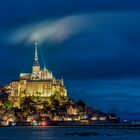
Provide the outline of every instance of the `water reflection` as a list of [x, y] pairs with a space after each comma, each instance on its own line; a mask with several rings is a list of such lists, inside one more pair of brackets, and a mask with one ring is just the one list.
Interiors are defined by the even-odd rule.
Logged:
[[74, 139], [81, 140], [81, 138], [84, 140], [93, 140], [93, 138], [96, 138], [96, 140], [106, 139], [109, 140], [125, 140], [123, 139], [132, 140], [132, 139], [139, 140], [140, 138], [140, 130], [134, 129], [136, 130], [129, 129], [131, 130], [125, 129], [103, 129], [85, 128], [55, 128], [37, 127], [5, 127], [7, 128], [1, 127], [0, 130], [0, 140], [48, 140], [46, 139], [55, 140], [72, 140]]

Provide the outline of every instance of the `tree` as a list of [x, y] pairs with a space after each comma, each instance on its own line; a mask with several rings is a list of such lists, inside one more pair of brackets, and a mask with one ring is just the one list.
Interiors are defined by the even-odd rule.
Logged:
[[48, 101], [44, 101], [43, 104], [44, 111], [46, 111], [50, 110], [50, 107]]
[[3, 103], [8, 100], [8, 96], [10, 95], [4, 92], [1, 92], [0, 95], [0, 99]]
[[20, 107], [21, 105], [21, 107], [23, 110], [24, 111], [29, 114], [29, 113], [34, 112], [36, 112], [36, 107], [33, 105], [35, 104], [31, 97], [25, 97], [22, 101]]
[[3, 103], [3, 107], [6, 109], [11, 109], [12, 107], [12, 103], [8, 100]]
[[59, 101], [55, 95], [53, 97], [52, 95], [50, 99], [51, 105], [51, 106], [58, 107], [59, 105]]
[[77, 105], [81, 107], [83, 110], [85, 107], [85, 103], [81, 100], [80, 99], [77, 103]]

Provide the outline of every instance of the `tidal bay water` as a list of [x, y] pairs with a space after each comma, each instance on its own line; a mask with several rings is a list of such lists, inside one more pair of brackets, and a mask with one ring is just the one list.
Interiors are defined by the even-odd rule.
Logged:
[[140, 140], [140, 130], [138, 129], [103, 129], [97, 128], [99, 129], [91, 128], [56, 128], [38, 127], [0, 127], [0, 140], [134, 140]]

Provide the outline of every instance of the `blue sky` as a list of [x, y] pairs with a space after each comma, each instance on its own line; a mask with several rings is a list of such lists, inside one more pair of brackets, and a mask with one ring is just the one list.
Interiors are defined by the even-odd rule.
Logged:
[[89, 0], [22, 0], [0, 0], [0, 49], [1, 47], [0, 56], [0, 61], [1, 65], [0, 70], [0, 84], [5, 84], [10, 82], [10, 81], [18, 78], [20, 72], [27, 72], [31, 71], [31, 65], [33, 64], [34, 40], [39, 40], [39, 50], [40, 62], [42, 66], [44, 65], [49, 69], [53, 71], [57, 78], [64, 77], [66, 88], [67, 86], [69, 96], [75, 99], [83, 99], [88, 104], [107, 112], [113, 111], [123, 117], [138, 119], [140, 115], [140, 48], [140, 2], [136, 0]]

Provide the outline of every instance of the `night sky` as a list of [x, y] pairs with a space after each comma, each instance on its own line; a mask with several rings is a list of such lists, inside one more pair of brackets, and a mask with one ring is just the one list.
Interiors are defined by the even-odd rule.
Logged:
[[34, 51], [34, 42], [38, 40], [39, 46], [39, 56], [41, 65], [46, 67], [53, 72], [56, 78], [64, 77], [65, 84], [68, 90], [68, 95], [76, 100], [81, 99], [85, 101], [89, 105], [107, 112], [114, 112], [124, 118], [131, 118], [136, 119], [140, 118], [140, 2], [137, 0], [0, 0], [0, 81], [0, 85], [10, 83], [11, 80], [18, 80], [20, 72], [31, 72], [31, 67], [33, 63]]

